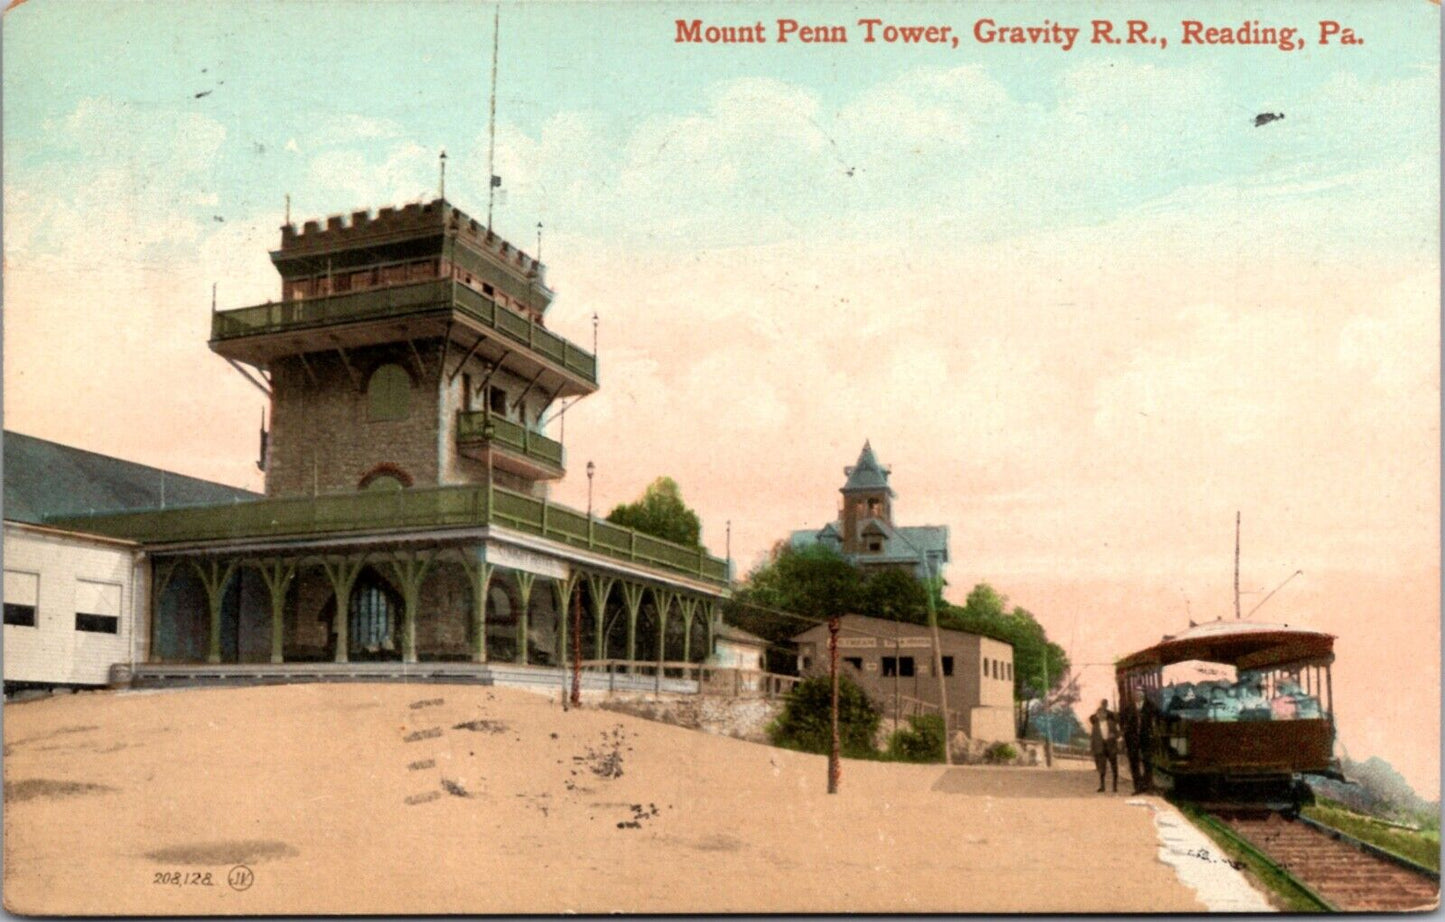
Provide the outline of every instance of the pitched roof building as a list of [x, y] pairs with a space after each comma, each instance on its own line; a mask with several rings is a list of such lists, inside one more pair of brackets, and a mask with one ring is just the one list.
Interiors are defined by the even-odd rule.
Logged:
[[140, 638], [136, 629], [147, 603], [148, 566], [140, 543], [53, 526], [48, 520], [56, 517], [255, 501], [259, 494], [9, 431], [3, 435], [4, 468], [3, 503], [4, 690], [7, 695], [32, 689], [97, 687], [109, 682], [113, 665], [130, 663]]
[[844, 469], [846, 480], [840, 491], [842, 495], [838, 518], [819, 529], [805, 529], [792, 532], [790, 543], [795, 549], [819, 544], [832, 548], [857, 566], [864, 568], [894, 567], [907, 570], [921, 579], [941, 575], [942, 566], [948, 561], [948, 526], [898, 526], [893, 522], [893, 501], [895, 494], [887, 481], [891, 470], [879, 463], [869, 442], [865, 442], [856, 464]]
[[140, 464], [6, 430], [3, 435], [4, 476], [3, 481], [3, 512], [5, 521], [38, 524], [48, 517], [96, 514], [146, 509], [255, 500], [261, 497], [257, 493]]

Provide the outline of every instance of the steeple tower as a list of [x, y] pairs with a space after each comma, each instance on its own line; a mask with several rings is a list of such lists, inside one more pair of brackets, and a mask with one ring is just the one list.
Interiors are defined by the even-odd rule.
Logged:
[[[888, 483], [890, 469], [879, 464], [869, 443], [866, 439], [856, 464], [844, 469], [847, 480], [841, 488], [842, 499], [843, 551], [848, 554], [862, 553], [869, 549], [869, 525], [876, 521], [892, 527], [891, 501], [895, 494]], [[884, 533], [874, 524], [874, 529]]]

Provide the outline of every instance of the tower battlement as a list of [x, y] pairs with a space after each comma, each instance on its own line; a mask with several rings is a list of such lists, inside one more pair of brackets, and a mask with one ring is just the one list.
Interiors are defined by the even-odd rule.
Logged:
[[477, 251], [489, 254], [509, 268], [545, 287], [545, 265], [442, 198], [427, 203], [413, 202], [400, 207], [388, 206], [380, 208], [374, 216], [370, 210], [327, 216], [324, 226], [319, 219], [305, 220], [298, 231], [295, 222], [281, 226], [281, 248], [274, 256], [283, 259], [291, 257], [432, 236], [447, 236], [464, 241]]

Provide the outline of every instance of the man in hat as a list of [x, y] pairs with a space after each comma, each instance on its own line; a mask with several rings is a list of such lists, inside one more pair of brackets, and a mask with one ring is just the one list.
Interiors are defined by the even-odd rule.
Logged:
[[1113, 792], [1118, 791], [1118, 744], [1120, 731], [1117, 714], [1109, 709], [1107, 700], [1102, 700], [1097, 711], [1090, 715], [1091, 731], [1091, 749], [1100, 778], [1099, 792], [1105, 792], [1106, 769], [1112, 769]]

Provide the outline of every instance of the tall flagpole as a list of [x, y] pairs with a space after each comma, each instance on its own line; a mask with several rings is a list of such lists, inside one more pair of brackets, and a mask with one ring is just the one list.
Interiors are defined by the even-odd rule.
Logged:
[[497, 83], [499, 20], [499, 5], [494, 11], [494, 39], [489, 112], [488, 190], [488, 203], [487, 228], [489, 236], [492, 228], [494, 195], [497, 184], [494, 161], [495, 149], [495, 124]]

